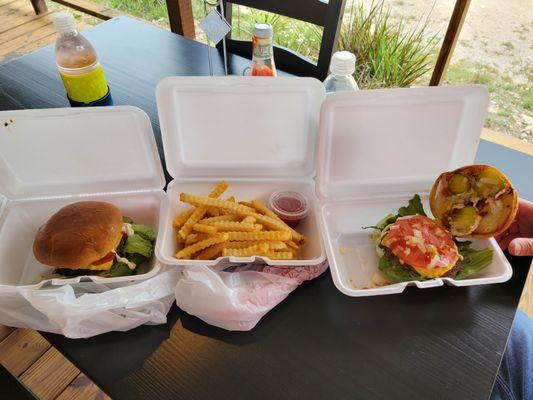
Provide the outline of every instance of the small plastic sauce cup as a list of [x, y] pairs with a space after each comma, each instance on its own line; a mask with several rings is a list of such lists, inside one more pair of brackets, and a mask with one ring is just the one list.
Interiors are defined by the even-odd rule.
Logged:
[[288, 225], [291, 227], [295, 227], [298, 223], [306, 217], [309, 211], [309, 204], [306, 198], [300, 193], [292, 191], [276, 191], [270, 196], [269, 203], [270, 208]]

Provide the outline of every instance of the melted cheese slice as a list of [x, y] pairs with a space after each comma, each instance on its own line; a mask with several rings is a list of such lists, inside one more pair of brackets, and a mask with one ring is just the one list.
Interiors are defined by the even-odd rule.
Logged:
[[94, 270], [110, 270], [113, 264], [114, 260], [112, 260], [105, 263], [97, 265], [90, 265], [83, 269]]

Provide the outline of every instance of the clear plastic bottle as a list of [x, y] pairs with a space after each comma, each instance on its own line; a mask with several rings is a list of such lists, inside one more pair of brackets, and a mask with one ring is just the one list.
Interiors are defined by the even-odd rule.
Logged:
[[90, 42], [83, 36], [77, 32], [75, 19], [70, 12], [59, 12], [54, 14], [53, 21], [58, 33], [58, 38], [55, 45], [55, 53], [56, 63], [70, 102], [72, 106], [112, 105], [113, 103], [107, 83], [96, 53]]
[[252, 43], [253, 41], [252, 76], [277, 76], [276, 68], [274, 63], [272, 39], [273, 35], [273, 29], [271, 25], [267, 23], [256, 23], [254, 27]]
[[324, 81], [324, 85], [327, 93], [343, 91], [353, 91], [359, 89], [357, 83], [353, 77], [353, 74], [355, 70], [355, 64], [356, 58], [354, 54], [347, 51], [340, 51], [333, 54], [330, 65], [330, 73]]

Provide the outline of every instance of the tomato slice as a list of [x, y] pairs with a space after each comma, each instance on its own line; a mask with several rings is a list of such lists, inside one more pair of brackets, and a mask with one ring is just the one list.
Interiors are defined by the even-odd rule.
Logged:
[[99, 260], [96, 261], [91, 264], [93, 265], [100, 265], [113, 260], [115, 257], [115, 253], [113, 252], [109, 252], [108, 254]]
[[405, 263], [416, 268], [427, 268], [431, 269], [436, 268], [448, 267], [454, 264], [457, 260], [459, 255], [457, 247], [454, 242], [450, 233], [443, 228], [435, 221], [427, 217], [419, 215], [400, 217], [389, 229], [381, 243], [392, 251], [392, 253]]

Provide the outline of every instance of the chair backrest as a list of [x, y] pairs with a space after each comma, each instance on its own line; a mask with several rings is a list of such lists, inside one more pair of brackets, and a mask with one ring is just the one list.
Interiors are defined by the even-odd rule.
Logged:
[[[299, 76], [311, 76], [323, 80], [327, 76], [331, 57], [335, 49], [345, 6], [345, 0], [332, 0], [328, 2], [321, 0], [234, 0], [230, 1], [222, 0], [226, 19], [231, 23], [233, 4], [245, 6], [277, 14], [323, 27], [323, 33], [317, 63], [291, 50], [278, 46], [274, 46], [274, 57], [277, 68]], [[228, 51], [250, 59], [252, 52], [252, 45], [251, 41], [232, 39], [230, 32], [225, 40]]]

